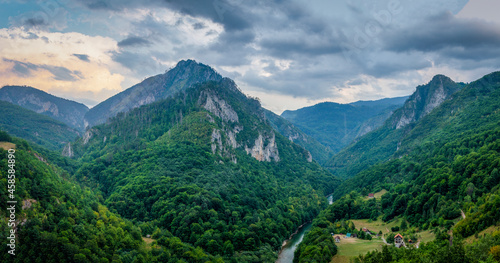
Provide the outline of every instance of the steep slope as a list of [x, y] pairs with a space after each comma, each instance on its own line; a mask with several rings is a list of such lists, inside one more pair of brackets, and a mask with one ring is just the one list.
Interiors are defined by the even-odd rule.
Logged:
[[281, 116], [294, 124], [298, 128], [324, 145], [330, 148], [333, 153], [338, 152], [357, 138], [381, 126], [394, 110], [402, 106], [407, 97], [402, 97], [398, 98], [391, 98], [374, 101], [360, 101], [349, 104], [341, 104], [330, 102], [326, 102], [293, 111], [284, 111]]
[[83, 121], [85, 113], [89, 110], [86, 105], [69, 100], [57, 97], [40, 90], [26, 86], [5, 86], [0, 89], [0, 100], [9, 102], [22, 107], [50, 117], [64, 123], [73, 128], [80, 131], [84, 129]]
[[[12, 138], [0, 130], [0, 139], [4, 146], [8, 140], [10, 146], [5, 149], [0, 146], [0, 217], [0, 228], [1, 244], [4, 248], [0, 256], [0, 262], [119, 262], [124, 261], [147, 262], [149, 257], [144, 247], [144, 243], [141, 239], [140, 229], [111, 212], [98, 201], [98, 197], [88, 189], [82, 189], [79, 185], [68, 180], [68, 175], [66, 171], [50, 163], [44, 155], [36, 151], [24, 140]], [[15, 240], [15, 248], [6, 244], [12, 244], [10, 240]], [[12, 214], [9, 209], [13, 204], [15, 208]], [[11, 221], [5, 220], [14, 216], [15, 220]], [[7, 238], [15, 235], [15, 239]], [[8, 254], [8, 250], [16, 255]], [[11, 230], [16, 232], [11, 236]]]
[[266, 118], [270, 123], [273, 128], [285, 137], [291, 141], [303, 147], [311, 153], [312, 158], [322, 165], [324, 163], [332, 157], [332, 151], [327, 147], [323, 145], [313, 138], [309, 136], [294, 126], [292, 123], [268, 110], [264, 110]]
[[68, 143], [80, 135], [79, 132], [69, 127], [63, 123], [45, 115], [39, 114], [24, 108], [4, 101], [0, 101], [0, 128], [15, 136], [20, 137], [52, 150], [60, 150]]
[[445, 101], [450, 99], [452, 95], [462, 88], [465, 84], [452, 82], [454, 81], [442, 75], [436, 75], [428, 84], [417, 87], [416, 91], [410, 97], [401, 108], [395, 111], [385, 122], [380, 128], [367, 134], [362, 137], [355, 143], [349, 146], [332, 158], [326, 165], [340, 177], [351, 177], [369, 166], [381, 161], [387, 161], [401, 146], [403, 141], [407, 138], [417, 122]]
[[183, 243], [201, 247], [206, 253], [222, 256], [226, 259], [235, 258], [241, 262], [275, 262], [276, 252], [284, 240], [300, 225], [312, 219], [326, 204], [325, 194], [332, 192], [339, 182], [316, 163], [311, 161], [307, 151], [276, 132], [267, 121], [259, 102], [242, 94], [232, 80], [224, 79], [195, 85], [178, 93], [174, 96], [118, 115], [105, 124], [90, 128], [86, 135], [73, 144], [74, 155], [86, 163], [77, 173], [77, 178], [87, 184], [100, 189], [107, 205], [126, 218], [142, 223], [145, 233], [160, 237], [165, 235], [180, 239]]
[[222, 77], [210, 67], [192, 60], [181, 61], [172, 69], [165, 73], [151, 77], [108, 99], [89, 110], [85, 117], [85, 127], [92, 126], [103, 123], [109, 118], [115, 116], [121, 112], [126, 112], [131, 109], [163, 99], [174, 94], [179, 91], [189, 87], [194, 84], [212, 80], [219, 81]]

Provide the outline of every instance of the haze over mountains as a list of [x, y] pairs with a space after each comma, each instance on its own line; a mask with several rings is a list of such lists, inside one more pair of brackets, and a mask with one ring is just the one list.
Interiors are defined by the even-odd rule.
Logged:
[[[43, 260], [62, 262], [107, 262], [115, 260], [138, 262], [274, 262], [283, 241], [301, 225], [312, 220], [314, 228], [297, 251], [297, 262], [325, 262], [338, 252], [330, 235], [351, 219], [402, 220], [415, 229], [434, 229], [437, 242], [432, 245], [441, 250], [444, 237], [439, 233], [452, 229], [457, 236], [468, 237], [498, 223], [498, 211], [490, 208], [498, 206], [500, 119], [500, 73], [494, 72], [470, 84], [458, 83], [443, 75], [437, 75], [427, 84], [418, 86], [412, 96], [343, 104], [327, 102], [277, 115], [263, 108], [258, 100], [244, 95], [233, 80], [221, 76], [207, 65], [187, 59], [165, 73], [151, 77], [112, 97], [89, 110], [80, 104], [58, 98], [30, 87], [5, 87], [0, 89], [2, 118], [0, 126], [0, 145], [17, 145], [21, 161], [30, 165], [21, 169], [19, 203], [30, 199], [36, 209], [22, 211], [18, 217], [28, 220], [27, 226], [19, 225], [19, 233], [23, 238], [53, 244], [58, 253], [42, 253], [48, 247], [25, 245], [24, 249], [31, 251], [20, 256], [24, 261], [35, 260], [38, 252], [43, 254]], [[480, 254], [497, 244], [492, 241], [478, 250], [460, 246], [453, 249]], [[365, 200], [364, 195], [382, 190], [388, 191], [379, 199]], [[461, 208], [470, 219], [455, 224]], [[147, 247], [140, 237], [153, 237], [153, 247]], [[335, 204], [327, 206], [325, 195], [332, 193]], [[13, 135], [41, 145], [35, 147]], [[2, 231], [9, 230], [2, 221]], [[417, 253], [426, 254], [425, 247]]]

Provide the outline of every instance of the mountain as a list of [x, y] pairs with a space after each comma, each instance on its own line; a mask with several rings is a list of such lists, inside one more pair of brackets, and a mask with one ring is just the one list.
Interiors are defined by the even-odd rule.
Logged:
[[296, 127], [290, 122], [282, 117], [268, 110], [264, 110], [265, 115], [267, 119], [273, 128], [285, 137], [291, 141], [303, 147], [310, 152], [312, 158], [317, 161], [321, 164], [324, 163], [332, 157], [332, 151], [327, 147], [323, 145], [313, 138], [309, 136], [300, 130]]
[[462, 83], [456, 83], [447, 77], [442, 75], [436, 75], [428, 84], [417, 87], [415, 92], [410, 96], [403, 106], [395, 111], [385, 122], [380, 128], [365, 135], [333, 157], [326, 165], [340, 177], [351, 177], [361, 171], [378, 162], [388, 160], [401, 146], [401, 142], [407, 138], [416, 123], [445, 101], [451, 99], [453, 95], [465, 85]]
[[[331, 245], [322, 238], [325, 233], [344, 233], [352, 230], [350, 219], [360, 219], [383, 220], [385, 224], [394, 226], [385, 236], [387, 243], [397, 233], [401, 233], [406, 239], [421, 240], [418, 232], [426, 230], [433, 233], [434, 240], [425, 244], [421, 242], [418, 249], [399, 249], [392, 246], [384, 247], [382, 251], [373, 251], [357, 258], [357, 262], [494, 262], [500, 245], [500, 232], [498, 226], [500, 222], [500, 96], [500, 72], [494, 72], [466, 85], [455, 83], [443, 76], [436, 76], [429, 84], [419, 87], [405, 105], [388, 120], [382, 128], [364, 136], [355, 145], [338, 155], [348, 156], [354, 160], [346, 170], [353, 172], [354, 176], [344, 181], [333, 194], [333, 203], [313, 221], [312, 231], [304, 237], [305, 243], [300, 244], [295, 257], [310, 260], [296, 262], [311, 262], [322, 257], [309, 252], [318, 251]], [[374, 154], [389, 156], [370, 165], [363, 160]], [[388, 147], [389, 152], [371, 151], [373, 147], [384, 149], [381, 145], [388, 141], [398, 142]], [[379, 198], [366, 198], [368, 193], [384, 193]], [[360, 144], [369, 140], [375, 141], [372, 145]]]
[[374, 101], [360, 101], [349, 104], [342, 104], [330, 102], [319, 103], [313, 106], [303, 108], [293, 111], [284, 111], [281, 116], [288, 120], [305, 133], [329, 148], [334, 153], [338, 152], [357, 138], [381, 126], [387, 118], [391, 115], [393, 111], [402, 106], [407, 97], [400, 97], [398, 98], [390, 98]]
[[[0, 130], [0, 171], [4, 175], [0, 181], [2, 188], [0, 192], [1, 205], [0, 214], [0, 235], [2, 239], [1, 243], [4, 248], [0, 258], [0, 262], [145, 262], [151, 262], [144, 243], [141, 238], [141, 230], [130, 222], [111, 212], [99, 202], [99, 197], [93, 192], [70, 180], [68, 172], [50, 162], [44, 154], [39, 152], [26, 141], [11, 136]], [[14, 175], [15, 183], [10, 183]], [[13, 245], [11, 240], [16, 241]]]
[[126, 112], [134, 108], [166, 98], [194, 84], [212, 80], [220, 80], [223, 78], [210, 67], [192, 60], [184, 60], [179, 62], [174, 68], [165, 73], [150, 77], [140, 83], [133, 86], [124, 91], [119, 93], [104, 101], [89, 110], [85, 116], [85, 127], [92, 126], [103, 123], [109, 118], [115, 116], [121, 112]]
[[325, 195], [334, 191], [339, 181], [310, 158], [309, 152], [274, 130], [258, 100], [246, 97], [230, 79], [224, 79], [195, 84], [165, 99], [139, 107], [111, 118], [104, 124], [92, 127], [71, 146], [73, 157], [84, 163], [74, 176], [82, 183], [100, 191], [107, 206], [113, 211], [141, 226], [144, 234], [150, 234], [163, 249], [171, 248], [168, 258], [172, 261], [201, 262], [192, 259], [195, 255], [174, 248], [178, 246], [199, 247], [198, 253], [204, 253], [240, 262], [274, 262], [281, 244], [299, 226], [312, 219], [327, 203]]
[[80, 133], [65, 124], [45, 115], [39, 114], [35, 112], [13, 104], [4, 101], [0, 101], [0, 129], [4, 130], [13, 135], [25, 139], [52, 150], [61, 150], [64, 146], [78, 137]]
[[40, 90], [26, 86], [5, 86], [0, 89], [0, 100], [8, 102], [50, 117], [64, 123], [73, 128], [80, 131], [84, 130], [83, 121], [84, 116], [89, 109], [85, 105], [69, 100], [57, 97]]

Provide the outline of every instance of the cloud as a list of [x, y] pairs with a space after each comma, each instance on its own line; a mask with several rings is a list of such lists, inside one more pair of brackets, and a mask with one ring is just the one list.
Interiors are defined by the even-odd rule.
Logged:
[[[125, 78], [120, 72], [124, 72], [128, 70], [111, 59], [110, 52], [117, 52], [117, 43], [113, 39], [97, 36], [90, 36], [78, 33], [54, 33], [43, 31], [26, 31], [22, 28], [0, 29], [0, 86], [7, 85], [29, 85], [56, 95], [67, 97], [68, 94], [72, 94], [71, 98], [88, 98], [87, 102], [101, 101], [113, 95], [122, 90], [121, 86]], [[37, 38], [28, 36], [37, 34]], [[82, 50], [86, 54], [81, 54]]]
[[398, 52], [419, 51], [428, 52], [445, 50], [446, 49], [460, 47], [466, 53], [468, 49], [475, 48], [491, 48], [500, 46], [500, 29], [498, 25], [479, 20], [465, 19], [461, 19], [457, 18], [450, 13], [442, 13], [421, 22], [414, 26], [393, 32], [388, 37], [386, 44], [386, 49]]
[[147, 39], [142, 37], [134, 36], [130, 36], [125, 39], [117, 43], [119, 47], [140, 46], [146, 46], [151, 45], [151, 42]]
[[27, 62], [22, 62], [14, 60], [6, 59], [4, 57], [3, 62], [14, 63], [13, 70], [18, 76], [23, 77], [33, 77], [33, 72], [42, 69], [49, 71], [51, 73], [54, 80], [67, 81], [75, 81], [79, 79], [83, 78], [81, 72], [76, 70], [74, 71], [68, 69], [64, 67], [48, 65], [37, 65]]
[[84, 54], [73, 54], [73, 56], [74, 56], [81, 60], [81, 61], [90, 62], [89, 56]]

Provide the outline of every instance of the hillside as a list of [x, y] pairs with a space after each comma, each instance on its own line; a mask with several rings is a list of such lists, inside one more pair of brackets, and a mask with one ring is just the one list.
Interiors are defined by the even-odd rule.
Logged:
[[[26, 141], [11, 137], [0, 130], [0, 141], [10, 141], [14, 151], [0, 148], [0, 215], [3, 219], [12, 218], [9, 208], [13, 205], [10, 201], [14, 201], [15, 211], [15, 221], [0, 220], [0, 235], [2, 239], [3, 252], [0, 256], [0, 262], [112, 262], [132, 260], [136, 262], [149, 262], [149, 257], [142, 241], [140, 229], [129, 222], [112, 213], [100, 203], [98, 196], [88, 189], [83, 188], [69, 180], [69, 174], [61, 168], [48, 162], [44, 155], [34, 150]], [[8, 245], [11, 229], [15, 230], [15, 249]], [[15, 184], [9, 183], [8, 176], [15, 175]], [[9, 158], [15, 162], [8, 165]], [[7, 223], [16, 223], [14, 228]], [[15, 185], [15, 189], [11, 187], [7, 191], [9, 185]], [[12, 251], [15, 255], [8, 254], [7, 250]]]
[[8, 102], [36, 112], [53, 118], [54, 119], [64, 123], [74, 129], [81, 131], [84, 129], [83, 122], [84, 115], [89, 110], [86, 105], [69, 100], [57, 97], [40, 90], [26, 86], [5, 86], [0, 89], [0, 100]]
[[52, 150], [60, 150], [68, 143], [80, 135], [79, 132], [52, 118], [4, 101], [0, 101], [0, 123], [0, 129], [4, 130], [13, 135], [30, 141]]
[[281, 116], [288, 120], [305, 133], [331, 149], [332, 153], [335, 154], [361, 136], [380, 127], [393, 111], [403, 105], [407, 97], [400, 97], [398, 98], [390, 98], [373, 101], [360, 101], [348, 104], [342, 104], [330, 102], [319, 103], [313, 106], [303, 108], [293, 111], [284, 111]]
[[[402, 221], [398, 231], [414, 240], [416, 230], [432, 230], [437, 239], [417, 250], [399, 250], [390, 248], [380, 252], [373, 252], [358, 258], [358, 262], [420, 262], [414, 260], [435, 260], [432, 262], [491, 262], [500, 244], [500, 233], [478, 237], [474, 243], [465, 245], [461, 242], [462, 238], [471, 236], [499, 223], [500, 187], [500, 72], [494, 72], [465, 86], [429, 113], [407, 126], [405, 137], [401, 140], [400, 149], [393, 154], [393, 160], [380, 162], [361, 172], [352, 178], [344, 181], [334, 194], [334, 204], [322, 212], [318, 218], [314, 220], [313, 226], [318, 228], [315, 233], [331, 232], [340, 221], [351, 218], [380, 218], [387, 222], [397, 218]], [[360, 197], [376, 192], [382, 189], [388, 191], [378, 199], [365, 199]], [[323, 245], [310, 242], [302, 247]]]
[[454, 81], [442, 75], [436, 75], [428, 84], [419, 86], [402, 107], [396, 110], [384, 123], [381, 127], [365, 135], [333, 157], [326, 165], [329, 168], [339, 177], [350, 177], [378, 162], [389, 160], [397, 150], [408, 145], [404, 141], [412, 136], [410, 134], [418, 121], [427, 115], [434, 109], [453, 96], [453, 94], [462, 88], [465, 84], [452, 82]]
[[193, 84], [213, 80], [217, 81], [223, 78], [210, 67], [192, 60], [184, 60], [179, 62], [176, 66], [165, 73], [150, 77], [140, 83], [133, 86], [123, 91], [100, 103], [88, 111], [85, 117], [85, 127], [94, 126], [94, 125], [104, 123], [108, 118], [116, 116], [119, 112], [125, 112], [143, 105], [148, 104], [169, 97], [182, 90], [188, 88]]
[[[335, 190], [338, 181], [311, 159], [307, 151], [275, 131], [265, 117], [264, 111], [257, 100], [248, 98], [240, 92], [232, 80], [224, 79], [195, 85], [178, 93], [174, 96], [118, 115], [103, 125], [95, 126], [76, 142], [72, 144], [73, 155], [85, 164], [76, 174], [76, 178], [86, 184], [99, 189], [111, 210], [137, 223], [145, 233], [160, 237], [179, 238], [184, 245], [200, 247], [208, 254], [222, 256], [226, 259], [234, 258], [242, 262], [252, 261], [273, 262], [277, 257], [276, 252], [284, 240], [300, 225], [312, 219], [326, 204], [325, 195]], [[180, 261], [186, 255], [176, 255]]]
[[264, 110], [265, 115], [267, 119], [270, 123], [273, 128], [285, 137], [291, 141], [301, 146], [310, 152], [313, 159], [317, 161], [318, 163], [323, 164], [332, 157], [333, 153], [329, 148], [325, 146], [320, 143], [315, 139], [309, 136], [300, 130], [287, 120], [279, 116], [268, 110]]

